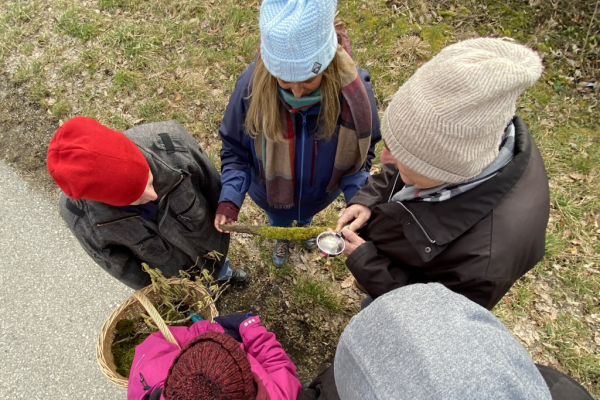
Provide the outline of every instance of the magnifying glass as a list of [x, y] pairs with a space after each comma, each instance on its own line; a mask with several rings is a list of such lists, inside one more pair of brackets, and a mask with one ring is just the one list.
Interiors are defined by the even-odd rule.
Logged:
[[330, 257], [334, 257], [340, 254], [344, 251], [345, 247], [345, 242], [341, 234], [341, 233], [345, 227], [339, 233], [327, 231], [328, 232], [323, 232], [317, 236], [316, 242], [318, 247], [323, 255]]

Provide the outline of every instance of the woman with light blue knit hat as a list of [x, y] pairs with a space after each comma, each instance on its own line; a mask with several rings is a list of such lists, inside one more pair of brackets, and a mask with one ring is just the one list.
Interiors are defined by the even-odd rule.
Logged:
[[[264, 0], [260, 10], [261, 45], [256, 60], [239, 76], [219, 131], [222, 141], [222, 188], [214, 226], [235, 223], [246, 193], [266, 212], [271, 226], [290, 227], [295, 220], [300, 227], [310, 225], [314, 215], [327, 207], [343, 192], [347, 203], [367, 181], [376, 144], [380, 139], [379, 121], [369, 74], [355, 65], [345, 31], [335, 23], [336, 0]], [[277, 240], [272, 259], [277, 267], [284, 266], [289, 250], [289, 241]], [[311, 249], [315, 243], [308, 241], [304, 245]]]

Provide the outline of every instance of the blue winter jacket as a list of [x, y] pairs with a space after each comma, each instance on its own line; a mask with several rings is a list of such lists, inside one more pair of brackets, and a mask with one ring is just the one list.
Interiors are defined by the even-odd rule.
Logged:
[[[221, 177], [222, 187], [219, 202], [230, 201], [241, 208], [247, 191], [255, 203], [269, 213], [284, 218], [303, 220], [313, 216], [333, 202], [340, 195], [340, 189], [328, 194], [326, 190], [332, 174], [337, 146], [337, 135], [328, 140], [318, 139], [315, 131], [320, 103], [306, 111], [297, 113], [295, 120], [295, 182], [294, 205], [288, 209], [277, 209], [270, 206], [267, 201], [266, 186], [261, 180], [259, 166], [254, 146], [254, 140], [247, 133], [244, 126], [246, 111], [249, 107], [248, 90], [254, 69], [254, 62], [238, 78], [225, 113], [219, 132], [222, 142], [221, 158], [222, 162], [222, 173]], [[371, 105], [373, 126], [371, 143], [364, 169], [352, 175], [343, 177], [340, 182], [341, 189], [344, 193], [346, 202], [350, 201], [357, 191], [364, 186], [368, 178], [376, 143], [381, 140], [380, 125], [377, 110], [368, 72], [357, 67], [359, 75], [367, 91]]]

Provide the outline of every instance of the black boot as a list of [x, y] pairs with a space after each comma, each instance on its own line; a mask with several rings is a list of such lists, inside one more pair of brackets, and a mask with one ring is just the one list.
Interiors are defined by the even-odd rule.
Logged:
[[249, 277], [248, 273], [241, 269], [232, 269], [232, 274], [229, 280], [229, 283], [233, 285], [243, 285], [247, 283], [249, 279]]

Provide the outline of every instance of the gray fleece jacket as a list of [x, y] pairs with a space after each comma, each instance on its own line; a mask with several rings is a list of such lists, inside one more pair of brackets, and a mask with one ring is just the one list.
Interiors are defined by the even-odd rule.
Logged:
[[489, 311], [438, 283], [412, 285], [394, 290], [382, 296], [353, 318], [341, 336], [335, 357], [335, 380], [340, 399], [345, 400], [455, 399], [500, 400], [551, 400], [549, 389], [527, 352], [505, 326]]

